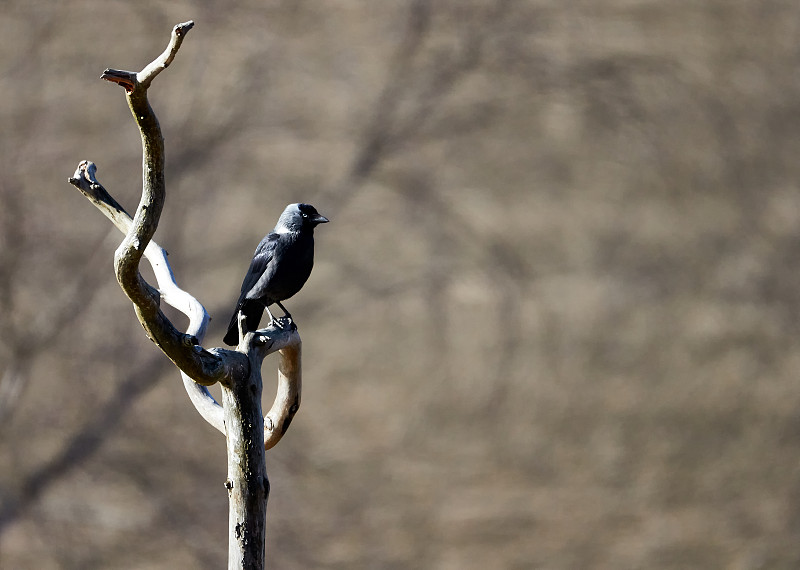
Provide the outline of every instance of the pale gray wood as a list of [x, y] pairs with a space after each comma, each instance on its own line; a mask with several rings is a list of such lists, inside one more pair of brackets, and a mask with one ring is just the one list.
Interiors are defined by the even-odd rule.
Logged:
[[[206, 351], [201, 345], [209, 322], [208, 313], [199, 301], [177, 285], [165, 251], [152, 238], [157, 228], [165, 198], [163, 137], [156, 117], [147, 100], [147, 89], [154, 78], [171, 63], [193, 22], [175, 25], [167, 49], [139, 73], [107, 69], [101, 77], [124, 87], [130, 108], [141, 134], [143, 151], [143, 182], [141, 202], [132, 218], [96, 179], [96, 167], [91, 161], [82, 161], [70, 181], [126, 235], [115, 254], [115, 273], [122, 289], [133, 303], [137, 317], [150, 338], [178, 367], [190, 399], [205, 421], [226, 435], [228, 453], [229, 533], [229, 569], [263, 569], [267, 502], [269, 491], [264, 452], [279, 442], [299, 408], [301, 391], [301, 342], [296, 327], [284, 319], [271, 327], [254, 332], [245, 331], [243, 316], [239, 321], [240, 344], [235, 351], [217, 347]], [[279, 351], [278, 386], [275, 401], [266, 416], [262, 415], [261, 400], [262, 386], [261, 368], [264, 357]], [[190, 318], [185, 334], [179, 331], [160, 310], [161, 299]], [[152, 266], [158, 285], [157, 290], [146, 282], [138, 268], [143, 255]], [[206, 387], [220, 381], [222, 389], [222, 406], [213, 398]]]

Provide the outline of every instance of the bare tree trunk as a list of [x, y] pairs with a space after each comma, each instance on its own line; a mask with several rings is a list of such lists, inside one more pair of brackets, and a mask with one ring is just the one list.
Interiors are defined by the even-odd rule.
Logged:
[[222, 384], [222, 395], [226, 429], [228, 468], [228, 477], [226, 484], [229, 496], [229, 569], [260, 569], [264, 567], [266, 510], [269, 487], [266, 471], [265, 458], [263, 420], [261, 405], [262, 382], [259, 363], [252, 356], [250, 360], [251, 375], [229, 384]]
[[[177, 286], [164, 249], [152, 241], [165, 199], [164, 162], [164, 144], [158, 121], [147, 99], [147, 91], [153, 79], [171, 63], [193, 22], [175, 25], [167, 49], [141, 72], [107, 69], [101, 78], [123, 86], [135, 121], [140, 130], [143, 148], [143, 189], [141, 201], [133, 218], [115, 201], [95, 177], [96, 167], [89, 161], [82, 161], [70, 181], [126, 235], [115, 255], [115, 272], [121, 287], [133, 303], [136, 314], [147, 334], [180, 370], [190, 399], [205, 420], [226, 435], [228, 455], [228, 477], [226, 483], [230, 502], [229, 570], [259, 570], [264, 569], [266, 510], [269, 487], [265, 463], [265, 451], [276, 444], [286, 431], [299, 407], [301, 384], [301, 343], [296, 327], [281, 319], [280, 324], [254, 332], [246, 332], [243, 318], [239, 322], [240, 342], [236, 350], [217, 348], [206, 350], [201, 346], [209, 319], [206, 309], [191, 295]], [[261, 406], [262, 384], [261, 366], [265, 356], [280, 351], [277, 395], [269, 413], [264, 417]], [[189, 317], [189, 327], [185, 333], [179, 332], [160, 309], [162, 299]], [[150, 262], [158, 282], [158, 290], [147, 283], [138, 269], [142, 256]], [[206, 387], [218, 382], [222, 385], [222, 406], [213, 398]]]

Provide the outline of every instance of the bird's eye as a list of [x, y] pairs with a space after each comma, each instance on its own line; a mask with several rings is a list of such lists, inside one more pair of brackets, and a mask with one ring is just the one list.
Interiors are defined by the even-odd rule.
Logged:
[[309, 216], [306, 213], [302, 212], [301, 213], [302, 217], [306, 218]]

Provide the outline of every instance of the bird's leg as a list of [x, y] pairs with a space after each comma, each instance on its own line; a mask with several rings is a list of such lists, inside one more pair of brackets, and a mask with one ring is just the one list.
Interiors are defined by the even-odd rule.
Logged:
[[273, 325], [276, 325], [280, 328], [282, 328], [278, 322], [278, 321], [271, 312], [267, 304], [264, 304], [264, 307], [269, 316], [270, 320], [268, 326], [269, 327]]
[[[268, 328], [274, 326], [280, 329], [284, 329], [288, 328], [285, 325], [291, 324], [291, 317], [285, 309], [280, 303], [277, 303], [281, 308], [284, 312], [286, 316], [280, 318], [276, 318], [269, 309], [268, 305], [262, 302], [266, 311], [269, 316], [269, 322], [265, 328]], [[286, 319], [286, 323], [282, 322]]]
[[278, 301], [276, 303], [281, 309], [284, 313], [284, 316], [290, 320], [291, 322], [293, 319], [291, 315], [283, 305]]
[[287, 319], [287, 324], [289, 324], [293, 323], [293, 319], [291, 315], [283, 305], [278, 301], [276, 301], [276, 303], [281, 309], [284, 313], [284, 317], [281, 318], [283, 319]]

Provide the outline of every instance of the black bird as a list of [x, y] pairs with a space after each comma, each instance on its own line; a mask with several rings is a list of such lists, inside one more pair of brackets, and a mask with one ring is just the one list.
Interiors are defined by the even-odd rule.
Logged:
[[243, 282], [239, 299], [224, 339], [225, 344], [236, 346], [239, 341], [238, 316], [241, 311], [245, 315], [247, 331], [256, 331], [265, 308], [270, 317], [270, 326], [277, 321], [268, 308], [276, 303], [290, 320], [291, 316], [281, 303], [298, 292], [306, 282], [312, 270], [314, 249], [313, 231], [316, 225], [330, 221], [323, 216], [310, 204], [289, 204], [281, 215], [273, 231], [263, 238], [256, 249], [254, 256]]

